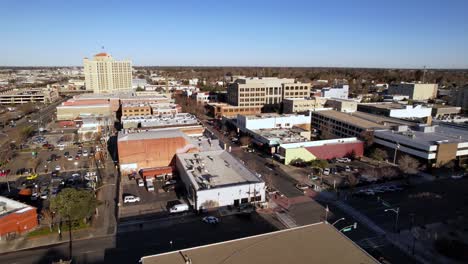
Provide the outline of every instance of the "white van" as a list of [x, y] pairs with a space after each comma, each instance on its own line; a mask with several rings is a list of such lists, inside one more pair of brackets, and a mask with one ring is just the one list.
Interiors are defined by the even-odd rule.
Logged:
[[154, 190], [154, 185], [152, 181], [150, 180], [146, 180], [146, 186], [148, 191], [153, 192], [154, 192], [155, 188]]
[[171, 207], [169, 210], [170, 213], [177, 213], [189, 211], [189, 206], [187, 204], [181, 203], [183, 204], [178, 204]]

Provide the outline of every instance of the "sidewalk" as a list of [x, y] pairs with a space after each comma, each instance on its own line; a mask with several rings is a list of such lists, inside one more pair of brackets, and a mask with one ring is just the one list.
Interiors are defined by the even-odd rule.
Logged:
[[[98, 214], [93, 217], [92, 226], [86, 229], [78, 230], [72, 232], [72, 241], [89, 239], [114, 235], [116, 231], [116, 221], [114, 215], [114, 209], [116, 205], [114, 200], [115, 190], [114, 188], [109, 188], [107, 190], [100, 190], [97, 194], [99, 200], [104, 202], [97, 208]], [[11, 251], [15, 251], [63, 243], [69, 241], [69, 232], [63, 231], [61, 239], [58, 234], [54, 234], [27, 238], [27, 234], [12, 241], [0, 241], [0, 253], [6, 253]], [[115, 169], [114, 169], [112, 161], [107, 161], [104, 171], [103, 183], [108, 183], [112, 184], [116, 179]], [[113, 179], [108, 177], [111, 174], [115, 175]]]

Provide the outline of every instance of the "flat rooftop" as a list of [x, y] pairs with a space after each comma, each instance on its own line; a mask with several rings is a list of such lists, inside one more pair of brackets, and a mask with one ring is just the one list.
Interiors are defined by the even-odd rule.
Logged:
[[118, 134], [118, 141], [122, 141], [143, 140], [147, 140], [165, 138], [169, 138], [182, 137], [187, 139], [187, 141], [189, 140], [187, 135], [182, 132], [178, 129], [165, 129], [161, 130], [153, 130], [137, 132], [120, 131]]
[[468, 142], [468, 131], [467, 129], [452, 127], [442, 124], [434, 126], [434, 132], [426, 132], [410, 129], [408, 131], [398, 132], [389, 130], [379, 131], [375, 131], [374, 134], [376, 136], [382, 136], [393, 141], [398, 142], [402, 144], [412, 145], [416, 144], [421, 145], [428, 147], [437, 144], [438, 142], [451, 143], [464, 143]]
[[314, 224], [234, 240], [213, 244], [155, 255], [142, 257], [141, 262], [145, 264], [187, 264], [186, 260], [190, 259], [191, 263], [216, 264], [222, 263], [227, 264], [242, 264], [251, 263], [260, 264], [283, 263], [318, 263], [322, 264], [351, 263], [367, 264], [379, 262], [364, 251], [345, 236], [329, 224], [320, 222]]
[[15, 213], [21, 213], [26, 211], [35, 209], [35, 208], [26, 204], [7, 198], [3, 196], [0, 196], [0, 217], [1, 217], [8, 214]]
[[123, 116], [121, 119], [122, 123], [140, 123], [142, 127], [158, 127], [178, 125], [193, 125], [198, 124], [198, 119], [194, 116], [190, 114], [186, 113], [176, 113], [178, 114], [161, 115], [157, 115], [135, 116]]
[[177, 154], [177, 158], [181, 163], [188, 175], [194, 187], [198, 190], [217, 188], [222, 187], [239, 184], [262, 182], [263, 181], [251, 172], [229, 153], [223, 150], [219, 150], [215, 151], [211, 151], [195, 153], [189, 153]]
[[322, 111], [317, 111], [312, 113], [319, 115], [346, 123], [366, 129], [377, 128], [383, 129], [393, 125], [406, 125], [410, 126], [415, 124], [413, 123], [397, 119], [389, 118], [383, 116], [373, 115], [358, 111], [351, 113], [346, 113], [333, 110], [326, 110]]
[[271, 142], [278, 143], [276, 144], [281, 144], [301, 142], [309, 141], [311, 139], [305, 137], [301, 135], [301, 132], [311, 133], [310, 132], [299, 128], [293, 127], [295, 128], [277, 129], [278, 128], [270, 129], [265, 129], [251, 130], [251, 131], [264, 138]]
[[249, 120], [261, 119], [272, 118], [284, 117], [299, 116], [306, 116], [308, 115], [294, 114], [286, 114], [268, 113], [264, 113], [266, 114], [250, 115], [242, 115], [244, 116]]
[[379, 102], [381, 103], [363, 103], [358, 105], [360, 106], [364, 106], [376, 108], [381, 109], [386, 109], [391, 110], [396, 109], [396, 110], [400, 109], [404, 109], [408, 106], [412, 107], [413, 109], [413, 105], [407, 105], [396, 103], [385, 103]]

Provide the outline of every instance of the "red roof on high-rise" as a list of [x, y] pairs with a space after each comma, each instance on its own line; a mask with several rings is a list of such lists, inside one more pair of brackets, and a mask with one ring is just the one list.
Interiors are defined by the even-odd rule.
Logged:
[[104, 52], [103, 53], [99, 53], [95, 55], [96, 57], [101, 56], [108, 56], [108, 54]]

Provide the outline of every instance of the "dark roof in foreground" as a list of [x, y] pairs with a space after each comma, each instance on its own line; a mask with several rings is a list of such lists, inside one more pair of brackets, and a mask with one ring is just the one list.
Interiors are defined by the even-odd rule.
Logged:
[[[184, 264], [188, 263], [197, 264], [240, 264], [251, 263], [260, 264], [283, 263], [293, 264], [298, 263], [318, 263], [322, 264], [349, 263], [355, 263], [359, 264], [370, 263], [377, 263], [379, 262], [369, 255], [341, 233], [329, 224], [323, 222], [305, 226], [244, 238], [208, 245], [144, 257], [140, 260], [144, 264]], [[191, 262], [187, 261], [189, 258]]]

